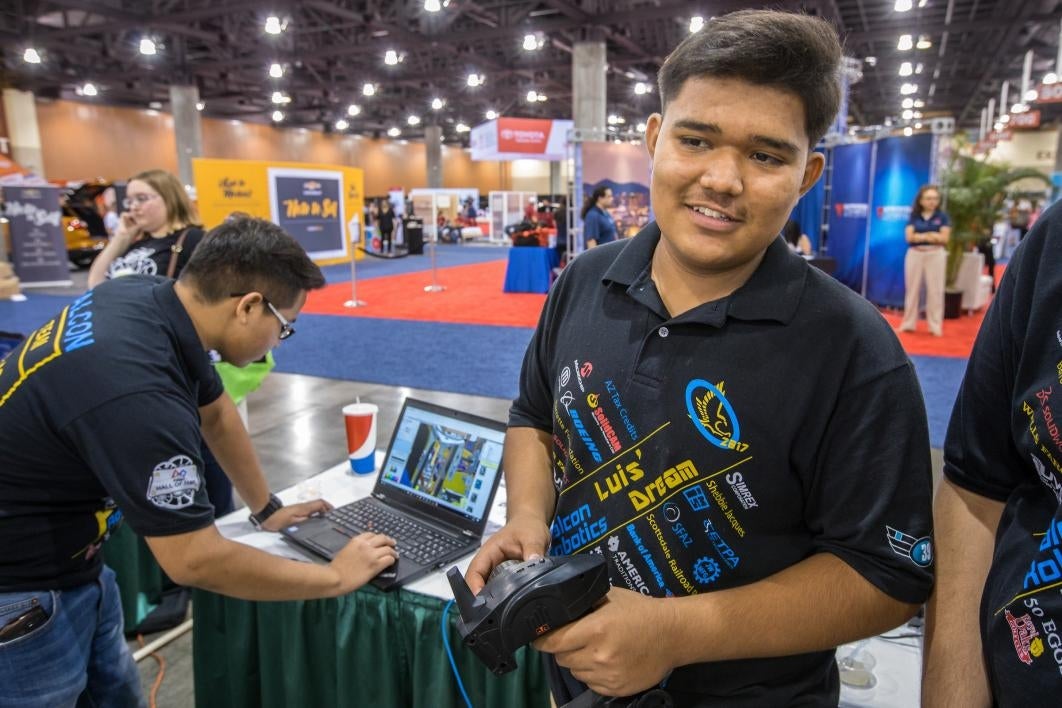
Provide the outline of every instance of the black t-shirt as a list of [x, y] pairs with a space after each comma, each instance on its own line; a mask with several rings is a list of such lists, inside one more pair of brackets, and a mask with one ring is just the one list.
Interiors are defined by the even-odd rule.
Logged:
[[[912, 604], [924, 601], [931, 587], [931, 477], [926, 416], [914, 369], [887, 324], [874, 307], [797, 256], [778, 237], [749, 281], [731, 296], [671, 318], [650, 278], [650, 262], [661, 233], [654, 223], [634, 238], [588, 250], [567, 267], [554, 285], [523, 364], [519, 395], [510, 412], [509, 426], [543, 429], [553, 435], [554, 480], [558, 495], [551, 554], [600, 553], [609, 561], [611, 584], [656, 597], [690, 595], [753, 583], [819, 552], [834, 553], [887, 595]], [[688, 703], [717, 700], [729, 706], [836, 704], [840, 688], [832, 651], [794, 656], [703, 664], [675, 670], [667, 685]]]
[[980, 620], [984, 654], [992, 692], [1000, 706], [1058, 705], [1062, 683], [1062, 429], [1062, 209], [1056, 204], [1038, 220], [1011, 260], [977, 338], [951, 419], [945, 444], [944, 471], [948, 479], [967, 490], [1006, 503], [996, 536], [993, 560], [982, 597]]
[[132, 274], [153, 275], [166, 276], [173, 253], [172, 249], [183, 232], [185, 236], [172, 278], [177, 278], [205, 234], [199, 226], [189, 226], [157, 238], [149, 236], [133, 243], [125, 253], [114, 260], [108, 268], [107, 277], [112, 278]]
[[101, 567], [97, 549], [123, 517], [142, 536], [164, 536], [199, 530], [214, 520], [203, 482], [198, 408], [214, 401], [224, 390], [170, 281], [158, 277], [128, 276], [100, 284], [35, 331], [0, 364], [0, 526], [0, 591], [69, 588], [95, 579]]

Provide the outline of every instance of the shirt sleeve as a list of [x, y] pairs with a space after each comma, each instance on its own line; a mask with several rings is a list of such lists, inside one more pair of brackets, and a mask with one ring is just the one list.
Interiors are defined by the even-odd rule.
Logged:
[[942, 227], [951, 225], [950, 219], [948, 215], [943, 212], [938, 212], [941, 220], [940, 226]]
[[204, 376], [200, 383], [197, 401], [198, 406], [202, 407], [212, 403], [225, 392], [224, 383], [214, 365], [208, 365], [209, 370]]
[[849, 388], [841, 393], [818, 449], [822, 452], [807, 495], [805, 521], [815, 534], [815, 550], [836, 555], [883, 592], [903, 602], [920, 603], [926, 600], [932, 586], [931, 511], [932, 483], [928, 429], [922, 395], [912, 364], [907, 363]]
[[144, 536], [166, 536], [196, 531], [213, 523], [213, 508], [208, 499], [203, 477], [202, 444], [197, 411], [186, 401], [162, 392], [143, 392], [120, 397], [93, 409], [70, 422], [61, 432], [83, 459], [121, 511], [133, 530]]

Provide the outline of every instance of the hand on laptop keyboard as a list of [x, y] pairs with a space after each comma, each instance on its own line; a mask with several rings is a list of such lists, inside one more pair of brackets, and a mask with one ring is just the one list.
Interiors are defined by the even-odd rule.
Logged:
[[338, 552], [329, 565], [338, 573], [340, 584], [339, 594], [344, 594], [361, 587], [382, 571], [394, 565], [397, 561], [398, 555], [395, 545], [395, 540], [388, 536], [366, 532], [354, 536], [346, 546]]

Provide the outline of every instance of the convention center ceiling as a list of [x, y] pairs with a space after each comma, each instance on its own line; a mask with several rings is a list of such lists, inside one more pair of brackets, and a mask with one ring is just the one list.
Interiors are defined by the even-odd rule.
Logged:
[[[9, 0], [0, 4], [1, 84], [34, 91], [40, 96], [166, 109], [170, 84], [197, 84], [204, 116], [379, 135], [399, 125], [405, 137], [417, 137], [427, 124], [440, 124], [446, 141], [467, 141], [467, 129], [490, 115], [571, 118], [573, 44], [585, 40], [602, 40], [608, 52], [607, 104], [613, 131], [630, 131], [659, 105], [654, 77], [666, 54], [703, 18], [765, 3], [722, 0], [696, 2], [665, 0], [303, 0]], [[977, 128], [990, 98], [999, 106], [1003, 81], [1010, 83], [1007, 103], [1019, 103], [1026, 52], [1032, 50], [1032, 87], [1057, 66], [1062, 0], [781, 0], [769, 6], [820, 15], [835, 24], [844, 39], [854, 77], [849, 114], [860, 126], [902, 121], [904, 99], [920, 120], [948, 114], [963, 128]], [[1062, 103], [1042, 105], [1045, 120], [1062, 116]]]

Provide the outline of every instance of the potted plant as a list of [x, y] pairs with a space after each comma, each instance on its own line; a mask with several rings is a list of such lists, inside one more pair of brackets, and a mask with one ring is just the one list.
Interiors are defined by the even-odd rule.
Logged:
[[946, 202], [944, 208], [950, 219], [952, 228], [948, 246], [947, 278], [946, 282], [949, 290], [953, 289], [963, 255], [974, 245], [991, 236], [993, 226], [1001, 210], [1008, 186], [1018, 181], [1031, 178], [1042, 180], [1047, 186], [1051, 185], [1049, 178], [1040, 171], [1029, 168], [1013, 169], [1003, 163], [992, 163], [957, 152], [941, 177]]

